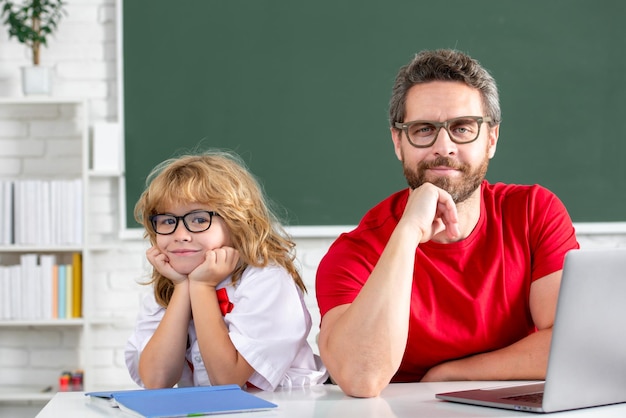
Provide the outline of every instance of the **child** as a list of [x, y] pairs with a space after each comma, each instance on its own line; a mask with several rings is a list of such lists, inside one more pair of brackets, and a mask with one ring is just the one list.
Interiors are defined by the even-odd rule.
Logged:
[[325, 367], [306, 341], [311, 325], [311, 318], [303, 300], [304, 284], [294, 264], [294, 243], [277, 229], [279, 225], [267, 205], [259, 185], [237, 156], [228, 152], [215, 151], [204, 154], [168, 160], [157, 166], [148, 177], [147, 187], [135, 207], [135, 217], [143, 225], [152, 246], [145, 254], [153, 269], [152, 282], [154, 291], [145, 298], [139, 314], [137, 326], [126, 347], [126, 363], [132, 377], [138, 384], [147, 388], [200, 385], [247, 384], [271, 391], [280, 386], [301, 386], [322, 383], [328, 378]]

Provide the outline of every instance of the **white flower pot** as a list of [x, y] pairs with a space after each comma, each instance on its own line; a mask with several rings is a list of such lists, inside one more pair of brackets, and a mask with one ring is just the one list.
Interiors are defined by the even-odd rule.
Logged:
[[37, 66], [27, 66], [21, 67], [22, 73], [22, 87], [24, 95], [49, 95], [51, 92], [51, 70], [49, 67]]

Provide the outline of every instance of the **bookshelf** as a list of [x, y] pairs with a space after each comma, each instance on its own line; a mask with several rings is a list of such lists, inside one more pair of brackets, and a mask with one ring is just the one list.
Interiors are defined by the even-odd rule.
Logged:
[[[83, 386], [86, 391], [98, 389], [90, 379], [96, 366], [94, 328], [112, 326], [124, 320], [109, 312], [99, 312], [95, 302], [98, 289], [98, 279], [102, 263], [97, 259], [119, 248], [119, 209], [113, 202], [118, 202], [121, 172], [113, 171], [99, 172], [92, 169], [91, 145], [89, 123], [89, 107], [87, 100], [71, 98], [28, 97], [24, 98], [0, 98], [0, 122], [7, 128], [0, 135], [0, 139], [11, 151], [6, 157], [6, 169], [0, 172], [0, 180], [18, 183], [32, 181], [51, 182], [57, 180], [79, 183], [78, 193], [73, 195], [76, 223], [72, 225], [76, 239], [71, 242], [48, 240], [40, 241], [29, 239], [21, 243], [14, 232], [12, 241], [0, 240], [0, 266], [15, 266], [24, 255], [52, 256], [61, 263], [71, 263], [78, 254], [82, 268], [79, 304], [80, 308], [75, 316], [23, 318], [12, 313], [12, 317], [0, 316], [0, 346], [8, 356], [1, 365], [0, 382], [0, 402], [16, 402], [37, 403], [46, 402], [59, 390], [58, 379], [62, 372], [81, 370], [84, 377]], [[53, 217], [49, 222], [58, 228], [68, 228], [69, 218], [61, 221]], [[29, 219], [38, 220], [44, 212], [31, 212]]]

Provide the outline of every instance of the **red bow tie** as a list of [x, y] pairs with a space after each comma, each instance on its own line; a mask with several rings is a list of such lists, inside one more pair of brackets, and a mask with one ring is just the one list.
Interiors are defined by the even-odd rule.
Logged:
[[231, 312], [234, 306], [230, 301], [227, 293], [226, 288], [221, 288], [216, 290], [218, 300], [220, 309], [223, 316], [227, 315], [226, 314]]

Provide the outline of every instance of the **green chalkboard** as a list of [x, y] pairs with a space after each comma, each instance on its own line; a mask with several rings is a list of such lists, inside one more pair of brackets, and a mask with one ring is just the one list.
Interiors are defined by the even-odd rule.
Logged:
[[455, 48], [469, 53], [493, 73], [499, 85], [503, 115], [498, 151], [490, 166], [488, 180], [515, 183], [540, 183], [554, 191], [566, 204], [575, 222], [626, 221], [626, 162], [626, 25], [626, 2], [619, 0], [473, 0], [434, 1], [280, 0], [154, 0], [147, 2], [128, 0], [123, 1], [123, 73], [127, 225], [133, 227], [132, 210], [151, 168], [162, 160], [186, 152], [213, 148], [232, 149], [242, 156], [277, 206], [286, 225], [355, 225], [366, 210], [392, 192], [405, 187], [401, 167], [394, 154], [387, 123], [388, 98], [397, 69], [421, 49]]

